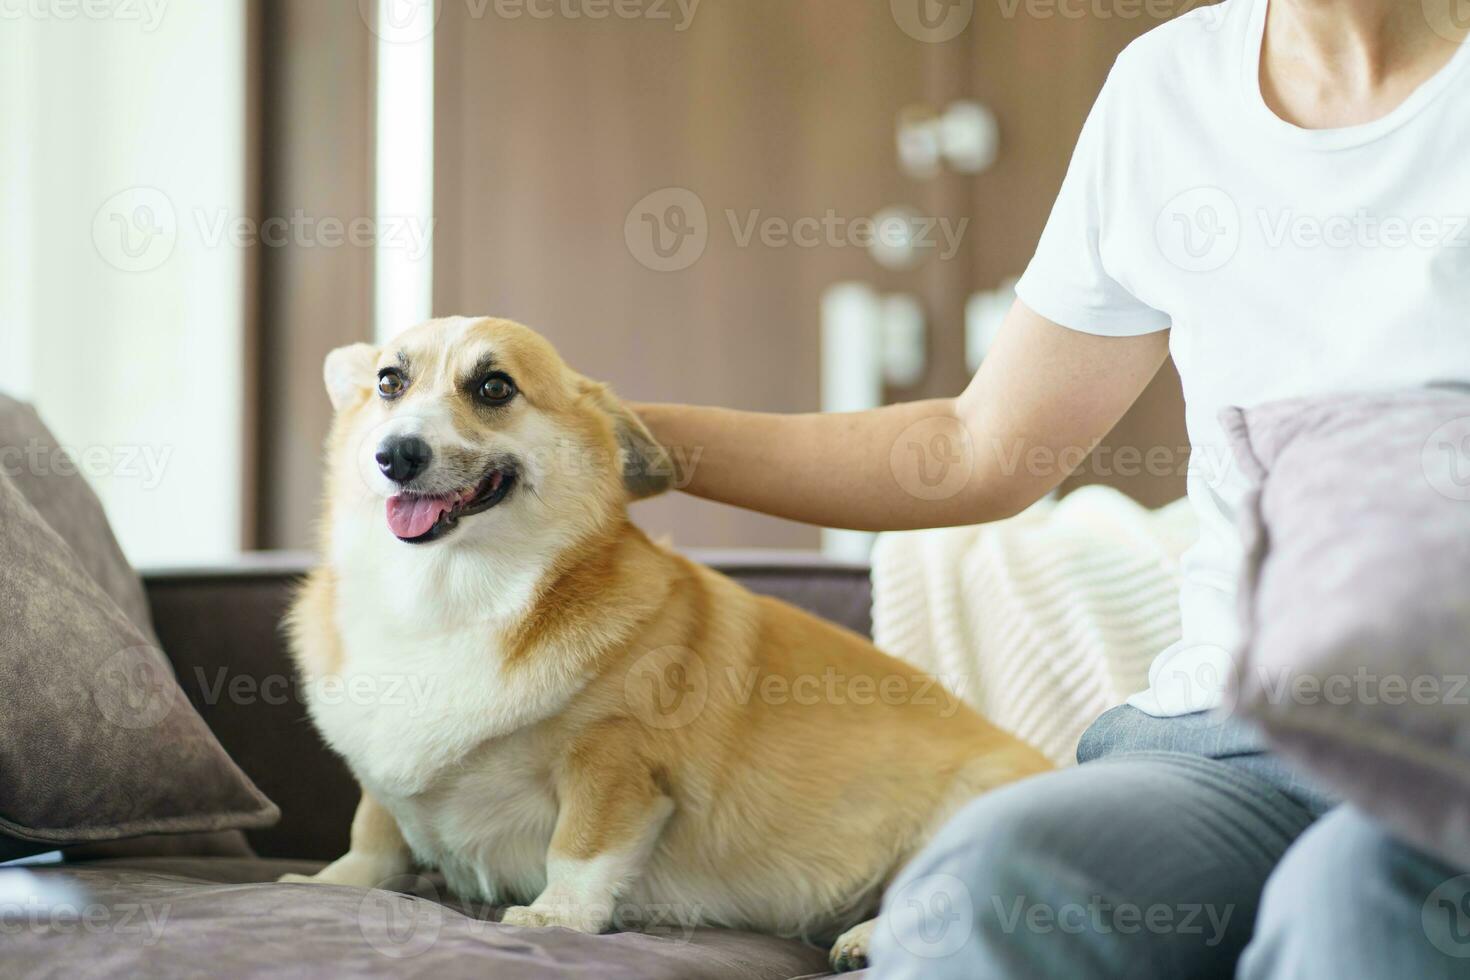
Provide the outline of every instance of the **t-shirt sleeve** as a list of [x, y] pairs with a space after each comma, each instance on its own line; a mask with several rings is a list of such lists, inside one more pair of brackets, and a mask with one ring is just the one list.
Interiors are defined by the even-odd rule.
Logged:
[[1015, 288], [1016, 296], [1034, 312], [1067, 328], [1097, 335], [1132, 336], [1168, 329], [1170, 316], [1140, 301], [1107, 272], [1102, 246], [1105, 219], [1110, 215], [1110, 195], [1116, 196], [1117, 188], [1109, 185], [1108, 143], [1115, 128], [1114, 112], [1119, 100], [1116, 70], [1106, 83], [1084, 125], [1065, 178], [1033, 258]]

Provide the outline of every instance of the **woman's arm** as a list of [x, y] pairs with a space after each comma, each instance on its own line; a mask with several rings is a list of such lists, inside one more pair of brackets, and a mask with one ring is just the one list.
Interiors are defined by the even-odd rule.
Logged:
[[857, 413], [781, 415], [679, 405], [638, 405], [635, 410], [678, 463], [681, 489], [701, 497], [812, 524], [866, 530], [898, 530], [985, 522], [1016, 514], [1054, 488], [1112, 428], [1160, 368], [1169, 351], [1167, 330], [1133, 337], [1103, 337], [1062, 328], [1017, 302], [1011, 308], [995, 345], [965, 392], [958, 398], [905, 403]]

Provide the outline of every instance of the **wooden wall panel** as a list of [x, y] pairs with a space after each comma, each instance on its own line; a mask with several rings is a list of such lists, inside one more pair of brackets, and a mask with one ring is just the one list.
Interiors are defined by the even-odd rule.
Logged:
[[[704, 402], [776, 412], [818, 408], [818, 306], [823, 289], [842, 278], [865, 279], [887, 289], [908, 288], [904, 278], [883, 272], [860, 247], [741, 247], [729, 220], [838, 216], [850, 222], [908, 197], [894, 162], [893, 121], [900, 106], [922, 96], [927, 49], [898, 31], [883, 2], [842, 0], [707, 0], [683, 33], [660, 21], [477, 20], [459, 5], [445, 4], [438, 45], [436, 306], [441, 313], [496, 313], [516, 317], [546, 332], [575, 366], [635, 399]], [[683, 271], [657, 272], [642, 266], [624, 242], [629, 208], [650, 192], [672, 185], [695, 191], [706, 209], [710, 239], [702, 259]], [[639, 507], [642, 524], [689, 544], [814, 546], [815, 530], [672, 496]]]

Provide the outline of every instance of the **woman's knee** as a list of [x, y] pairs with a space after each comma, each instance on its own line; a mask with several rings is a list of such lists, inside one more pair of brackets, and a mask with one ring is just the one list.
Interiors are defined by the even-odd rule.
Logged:
[[[1025, 902], [1046, 884], [1032, 877], [1045, 865], [1065, 860], [1066, 840], [1077, 824], [1048, 805], [1028, 782], [983, 795], [964, 806], [905, 868], [885, 894], [880, 924], [874, 938], [874, 960], [881, 977], [969, 977], [980, 964], [995, 966], [998, 957], [1015, 955], [1018, 941], [1024, 942]], [[1034, 783], [1057, 777], [1053, 775], [1038, 777]]]
[[[900, 875], [888, 891], [873, 943], [875, 975], [884, 979], [913, 977], [1040, 976], [1216, 977], [1229, 975], [1248, 934], [1256, 897], [1274, 861], [1256, 853], [1274, 832], [1260, 817], [1266, 806], [1245, 788], [1250, 784], [1202, 760], [1155, 755], [1097, 762], [1036, 777], [983, 796], [964, 807]], [[1201, 853], [1220, 855], [1215, 863], [1199, 862]], [[1251, 841], [1250, 854], [1236, 853], [1242, 841]]]
[[988, 895], [1036, 864], [1028, 858], [1068, 853], [1072, 839], [1081, 846], [1089, 835], [1067, 809], [1059, 809], [1051, 798], [1055, 782], [1068, 782], [1068, 772], [1046, 774], [974, 798], [955, 813], [902, 872], [897, 882], [911, 881], [925, 875], [950, 875], [969, 883], [972, 891]]
[[[1455, 870], [1398, 841], [1358, 810], [1345, 805], [1329, 813], [1310, 828], [1286, 854], [1266, 884], [1252, 942], [1243, 954], [1238, 975], [1243, 980], [1265, 980], [1362, 975], [1402, 975], [1423, 978], [1461, 976], [1470, 947], [1450, 951], [1435, 941], [1424, 909], [1437, 889], [1455, 880]], [[1381, 967], [1393, 973], [1376, 974]]]

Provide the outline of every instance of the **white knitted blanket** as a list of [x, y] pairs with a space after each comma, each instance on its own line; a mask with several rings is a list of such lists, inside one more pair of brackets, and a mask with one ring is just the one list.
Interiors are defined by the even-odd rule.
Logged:
[[1194, 539], [1197, 526], [1185, 500], [1151, 512], [1115, 490], [1088, 486], [1057, 501], [1044, 500], [1017, 517], [989, 525], [880, 535], [873, 555], [874, 637], [879, 647], [940, 677], [984, 716], [1039, 748], [1058, 765], [1072, 765], [1081, 733], [1099, 714], [1147, 686], [1148, 667], [1154, 656], [1179, 637], [1179, 555]]

